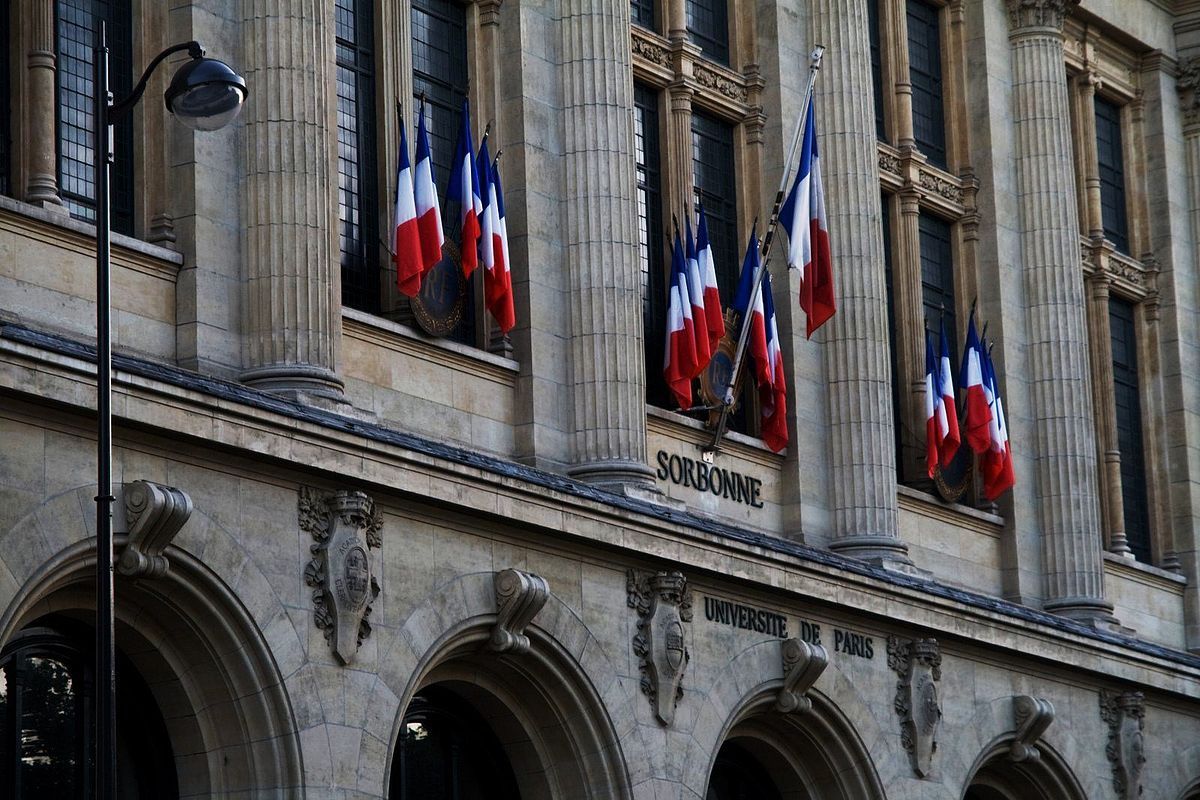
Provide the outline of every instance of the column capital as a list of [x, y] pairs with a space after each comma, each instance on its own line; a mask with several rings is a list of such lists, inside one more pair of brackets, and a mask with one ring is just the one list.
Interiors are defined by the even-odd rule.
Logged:
[[1181, 109], [1183, 113], [1185, 126], [1185, 134], [1194, 135], [1200, 132], [1200, 56], [1195, 56], [1180, 62], [1177, 83], [1177, 89], [1180, 95]]
[[1072, 6], [1077, 5], [1080, 0], [1006, 0], [1011, 34], [1027, 33], [1032, 29], [1042, 28], [1054, 29], [1061, 35], [1065, 19]]

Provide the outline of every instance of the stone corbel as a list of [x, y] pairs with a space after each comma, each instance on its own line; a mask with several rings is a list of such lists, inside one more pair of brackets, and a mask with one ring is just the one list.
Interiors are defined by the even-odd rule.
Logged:
[[894, 707], [901, 720], [902, 744], [910, 756], [914, 771], [921, 778], [927, 777], [932, 772], [932, 759], [937, 747], [937, 736], [942, 716], [937, 688], [941, 675], [941, 653], [936, 639], [903, 640], [889, 635], [887, 647], [888, 666], [899, 675], [894, 703]]
[[1100, 696], [1101, 717], [1108, 725], [1110, 731], [1106, 748], [1106, 755], [1112, 767], [1114, 789], [1119, 800], [1138, 800], [1142, 794], [1142, 776], [1146, 759], [1144, 753], [1144, 725], [1145, 709], [1143, 693], [1135, 691], [1116, 693], [1102, 690]]
[[1035, 744], [1054, 720], [1055, 712], [1053, 705], [1047, 700], [1026, 695], [1020, 695], [1013, 698], [1013, 708], [1016, 734], [1010, 749], [1010, 758], [1016, 762], [1028, 761], [1033, 762], [1040, 759], [1040, 752]]
[[370, 497], [359, 491], [324, 492], [310, 487], [301, 487], [299, 495], [299, 525], [316, 541], [310, 548], [313, 556], [304, 571], [305, 582], [313, 588], [314, 620], [343, 666], [351, 663], [363, 641], [372, 631], [368, 621], [372, 602], [380, 592], [371, 551], [380, 548], [382, 519]]
[[180, 489], [143, 480], [138, 480], [123, 485], [114, 507], [114, 532], [127, 534], [127, 539], [117, 561], [116, 569], [122, 575], [134, 578], [156, 578], [166, 574], [169, 568], [168, 560], [163, 552], [190, 517], [193, 507], [191, 498]]
[[497, 620], [487, 647], [494, 652], [522, 654], [530, 651], [530, 641], [524, 630], [545, 604], [550, 594], [548, 583], [542, 576], [510, 568], [495, 573], [494, 584], [497, 606]]
[[811, 644], [797, 638], [791, 638], [781, 642], [781, 651], [784, 685], [777, 696], [775, 707], [781, 713], [799, 712], [804, 713], [812, 709], [812, 701], [806, 694], [828, 665], [828, 656], [826, 651], [820, 644]]
[[687, 581], [680, 572], [649, 573], [631, 569], [627, 572], [627, 604], [638, 613], [637, 632], [633, 641], [633, 651], [640, 659], [641, 689], [648, 696], [657, 718], [664, 725], [672, 724], [677, 703], [683, 694], [682, 680], [690, 656], [685, 645], [683, 624], [692, 620], [692, 603]]

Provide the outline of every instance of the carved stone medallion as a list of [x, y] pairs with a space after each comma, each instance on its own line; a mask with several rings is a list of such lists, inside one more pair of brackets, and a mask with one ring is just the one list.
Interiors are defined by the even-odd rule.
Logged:
[[683, 623], [692, 621], [691, 593], [686, 580], [679, 571], [651, 573], [630, 569], [627, 575], [627, 604], [638, 613], [637, 632], [633, 641], [633, 650], [640, 660], [641, 688], [648, 697], [659, 721], [667, 726], [673, 722], [676, 704], [683, 694], [682, 680], [690, 656], [686, 647]]
[[313, 555], [305, 570], [305, 581], [313, 589], [314, 621], [342, 664], [347, 665], [352, 662], [362, 642], [372, 632], [368, 621], [372, 602], [380, 592], [371, 550], [380, 548], [382, 519], [368, 495], [357, 491], [324, 492], [310, 487], [300, 487], [299, 518], [301, 529], [309, 533], [316, 542], [310, 548]]
[[899, 675], [894, 705], [902, 724], [902, 744], [911, 757], [913, 769], [919, 777], [926, 777], [932, 772], [932, 759], [937, 747], [937, 735], [942, 717], [937, 687], [940, 676], [941, 654], [935, 639], [902, 640], [894, 636], [888, 636], [888, 666]]
[[1145, 763], [1144, 746], [1144, 719], [1145, 715], [1144, 694], [1134, 691], [1115, 693], [1102, 690], [1100, 697], [1100, 708], [1102, 719], [1108, 724], [1110, 733], [1106, 747], [1106, 755], [1113, 770], [1113, 787], [1119, 800], [1136, 800], [1142, 796], [1142, 776]]

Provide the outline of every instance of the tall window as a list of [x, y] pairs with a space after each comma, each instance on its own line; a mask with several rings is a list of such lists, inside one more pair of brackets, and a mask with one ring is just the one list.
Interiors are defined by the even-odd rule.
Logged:
[[646, 371], [647, 375], [647, 403], [662, 407], [670, 407], [671, 396], [662, 373], [664, 354], [664, 336], [662, 326], [665, 315], [667, 285], [665, 271], [661, 196], [662, 192], [657, 97], [652, 90], [642, 84], [635, 84], [635, 150], [637, 177], [639, 232], [639, 258], [641, 273]]
[[[56, 4], [58, 175], [61, 199], [73, 217], [91, 222], [96, 219], [96, 177], [93, 165], [94, 91], [94, 47], [98, 39], [100, 21], [106, 22], [109, 48], [109, 81], [115, 97], [126, 96], [132, 87], [131, 13], [129, 0], [57, 0]], [[133, 235], [133, 162], [132, 127], [128, 124], [115, 126], [114, 163], [111, 169], [111, 228], [120, 233]]]
[[727, 302], [733, 299], [741, 267], [737, 226], [737, 192], [733, 137], [733, 126], [707, 114], [695, 113], [692, 118], [693, 185], [696, 202], [703, 204], [707, 220], [709, 237], [712, 245], [720, 295]]
[[1126, 205], [1124, 165], [1121, 130], [1121, 112], [1118, 106], [1100, 97], [1095, 97], [1095, 113], [1096, 143], [1100, 187], [1101, 213], [1104, 235], [1123, 253], [1129, 253]]
[[886, 141], [883, 92], [882, 54], [879, 15], [879, 6], [880, 0], [868, 0], [868, 18], [870, 55], [873, 84], [873, 96], [876, 126], [876, 135], [879, 140]]
[[1113, 381], [1117, 438], [1121, 461], [1120, 472], [1125, 532], [1128, 545], [1138, 560], [1150, 562], [1152, 558], [1150, 539], [1149, 511], [1146, 485], [1144, 447], [1141, 422], [1141, 412], [1136, 335], [1133, 304], [1113, 297], [1109, 302], [1109, 324], [1111, 337]]
[[952, 225], [928, 213], [921, 213], [919, 223], [923, 318], [925, 328], [938, 334], [940, 325], [944, 320], [951, 353], [957, 353], [957, 320], [954, 278]]
[[655, 18], [655, 0], [631, 0], [631, 19], [633, 23], [650, 30], [657, 30]]
[[688, 32], [692, 41], [700, 47], [704, 56], [721, 64], [729, 64], [729, 45], [728, 12], [726, 0], [685, 0]]
[[380, 285], [378, 234], [376, 220], [376, 196], [372, 0], [335, 0], [339, 204], [340, 248], [343, 301], [345, 305], [372, 312], [378, 310]]
[[936, 165], [946, 167], [945, 125], [944, 121], [940, 34], [938, 8], [916, 0], [907, 0], [907, 30], [910, 80], [912, 87], [913, 136], [918, 148]]
[[[9, 78], [10, 58], [0, 56], [0, 195], [12, 195], [11, 178], [11, 138], [12, 116], [10, 112], [10, 82]], [[11, 18], [8, 0], [0, 0], [0, 22], [8, 30]], [[11, 33], [7, 40], [11, 42]]]

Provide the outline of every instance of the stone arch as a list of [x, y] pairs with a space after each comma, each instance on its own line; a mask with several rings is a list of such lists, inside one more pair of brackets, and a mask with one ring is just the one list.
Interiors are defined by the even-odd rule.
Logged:
[[[238, 594], [199, 557], [174, 545], [165, 551], [171, 564], [167, 575], [153, 580], [116, 580], [116, 643], [143, 676], [164, 716], [173, 751], [181, 795], [214, 796], [268, 787], [303, 793], [301, 753], [290, 703], [272, 647], [260, 632], [269, 621], [266, 608], [256, 617], [242, 602]], [[0, 590], [10, 599], [0, 616], [0, 645], [33, 621], [53, 613], [94, 623], [95, 548], [94, 533], [93, 489], [84, 487], [53, 496], [0, 537]], [[198, 511], [188, 524], [216, 549], [238, 550], [235, 539]], [[269, 585], [243, 554], [238, 581]]]
[[492, 571], [462, 575], [436, 588], [422, 604], [411, 611], [381, 658], [381, 678], [399, 699], [384, 774], [390, 776], [406, 709], [417, 692], [428, 686], [443, 685], [465, 696], [487, 717], [508, 754], [523, 798], [632, 798], [634, 793], [623, 755], [623, 745], [636, 747], [641, 735], [635, 720], [636, 683], [620, 676], [597, 639], [578, 615], [553, 594], [526, 630], [532, 645], [528, 654], [496, 654], [485, 649], [497, 617]]
[[780, 640], [767, 640], [752, 645], [734, 656], [714, 675], [697, 716], [684, 774], [691, 795], [703, 798], [721, 744], [736, 739], [761, 762], [785, 797], [881, 800], [886, 796], [869, 753], [882, 751], [879, 739], [865, 743], [852, 719], [869, 722], [875, 718], [834, 663], [829, 665], [817, 684], [836, 685], [838, 702], [815, 687], [807, 693], [814, 705], [809, 712], [782, 714], [773, 709], [777, 693], [783, 687]]
[[1173, 780], [1169, 781], [1166, 785], [1184, 786], [1176, 795], [1177, 800], [1200, 800], [1200, 745], [1195, 745], [1176, 754], [1170, 759], [1168, 768]]

